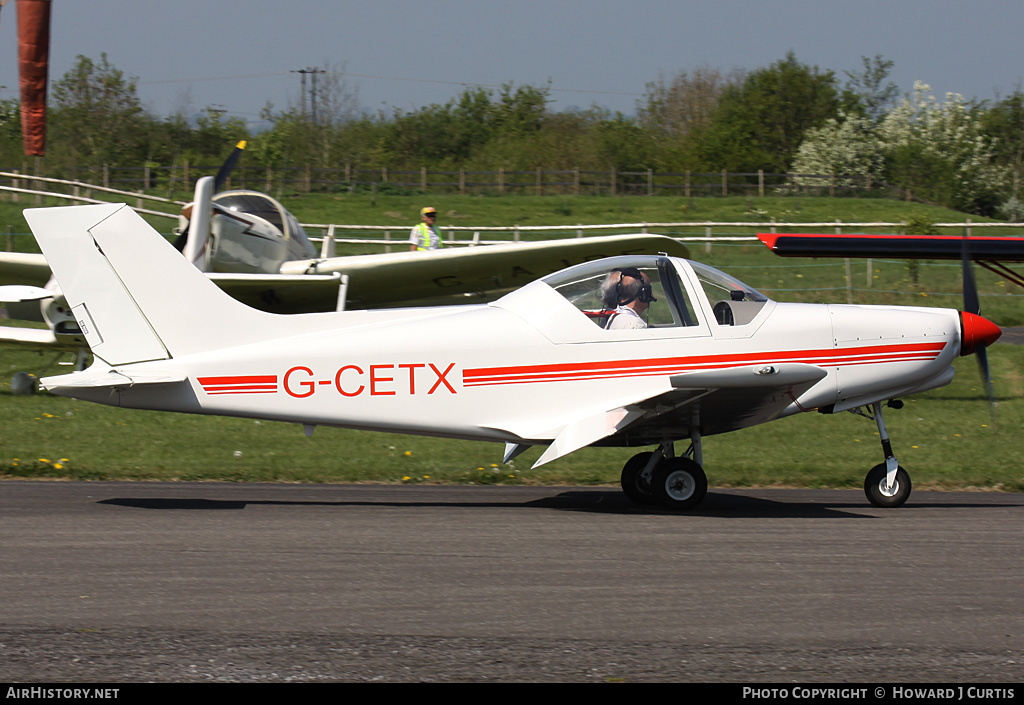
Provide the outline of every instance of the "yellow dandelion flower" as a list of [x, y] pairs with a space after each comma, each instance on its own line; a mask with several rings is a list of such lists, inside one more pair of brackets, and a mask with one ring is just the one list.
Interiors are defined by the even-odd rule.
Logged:
[[412, 455], [412, 451], [406, 451], [405, 450], [404, 455], [407, 456], [407, 457]]
[[50, 463], [51, 461], [45, 458], [39, 458], [38, 461], [44, 463]]

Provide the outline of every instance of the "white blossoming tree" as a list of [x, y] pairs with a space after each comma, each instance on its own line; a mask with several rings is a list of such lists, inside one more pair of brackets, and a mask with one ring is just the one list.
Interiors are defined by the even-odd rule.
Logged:
[[1007, 177], [1006, 170], [994, 165], [992, 142], [984, 134], [980, 115], [958, 94], [948, 93], [944, 103], [938, 103], [927, 84], [915, 82], [913, 97], [904, 99], [879, 123], [878, 136], [884, 147], [888, 177], [898, 185], [928, 194], [934, 199], [959, 208], [967, 208], [1000, 189]]
[[912, 97], [906, 98], [877, 123], [866, 117], [844, 114], [809, 132], [798, 150], [792, 169], [794, 185], [802, 187], [845, 186], [863, 186], [870, 177], [882, 178], [896, 186], [910, 189], [926, 198], [965, 210], [978, 210], [983, 201], [994, 198], [1007, 181], [1007, 169], [994, 165], [992, 141], [985, 135], [979, 113], [958, 94], [948, 94], [944, 103], [937, 102], [928, 85], [917, 82]]
[[797, 186], [818, 188], [833, 185], [842, 187], [866, 185], [872, 177], [881, 173], [884, 164], [883, 145], [876, 135], [874, 122], [866, 116], [848, 115], [840, 110], [838, 118], [831, 118], [820, 128], [809, 130], [797, 152], [792, 168], [793, 181]]

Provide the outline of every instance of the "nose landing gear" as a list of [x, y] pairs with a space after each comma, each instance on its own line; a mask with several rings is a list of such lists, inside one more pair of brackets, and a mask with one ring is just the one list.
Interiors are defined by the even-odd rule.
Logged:
[[[909, 497], [912, 487], [909, 475], [899, 464], [893, 453], [884, 420], [881, 401], [872, 405], [873, 411], [872, 417], [876, 422], [886, 462], [874, 466], [865, 477], [864, 490], [868, 500], [873, 505], [879, 507], [898, 507], [905, 503]], [[888, 405], [896, 409], [902, 408], [903, 403], [897, 400], [889, 400]]]

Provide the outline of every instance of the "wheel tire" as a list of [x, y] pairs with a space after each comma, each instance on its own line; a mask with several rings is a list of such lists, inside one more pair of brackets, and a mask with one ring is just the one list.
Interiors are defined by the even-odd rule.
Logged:
[[901, 466], [897, 468], [894, 488], [890, 491], [886, 491], [886, 482], [887, 472], [885, 463], [874, 466], [866, 477], [864, 485], [865, 494], [872, 505], [879, 507], [898, 507], [905, 503], [910, 495], [912, 487], [909, 475]]
[[688, 458], [682, 457], [662, 460], [655, 469], [652, 478], [652, 485], [655, 495], [662, 506], [674, 510], [684, 510], [694, 508], [702, 502], [707, 492], [707, 481], [705, 473], [699, 464]]
[[624, 466], [621, 474], [620, 483], [622, 489], [628, 500], [636, 504], [647, 506], [657, 504], [659, 500], [655, 497], [649, 482], [645, 481], [641, 474], [652, 456], [652, 452], [644, 452], [633, 456]]

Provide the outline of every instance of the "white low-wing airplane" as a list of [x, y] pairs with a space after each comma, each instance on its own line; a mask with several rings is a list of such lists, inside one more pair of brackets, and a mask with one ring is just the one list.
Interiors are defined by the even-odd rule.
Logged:
[[[879, 506], [900, 506], [911, 492], [910, 478], [893, 456], [883, 418], [883, 402], [947, 384], [953, 376], [952, 360], [996, 341], [1001, 330], [981, 316], [948, 309], [778, 303], [720, 271], [688, 260], [660, 255], [619, 257], [573, 266], [531, 283], [489, 304], [279, 315], [250, 308], [224, 294], [127, 206], [106, 205], [26, 210], [25, 215], [95, 356], [88, 370], [41, 380], [54, 393], [117, 406], [290, 421], [312, 428], [322, 425], [504, 442], [506, 461], [532, 445], [547, 445], [538, 466], [589, 445], [657, 446], [632, 458], [622, 470], [622, 488], [632, 500], [685, 510], [700, 503], [708, 485], [702, 466], [701, 438], [808, 411], [835, 412], [869, 407], [881, 435], [885, 460], [868, 473], [864, 491]], [[608, 282], [634, 267], [650, 279], [648, 328], [606, 329]], [[676, 441], [690, 442], [684, 455], [673, 453]]]

